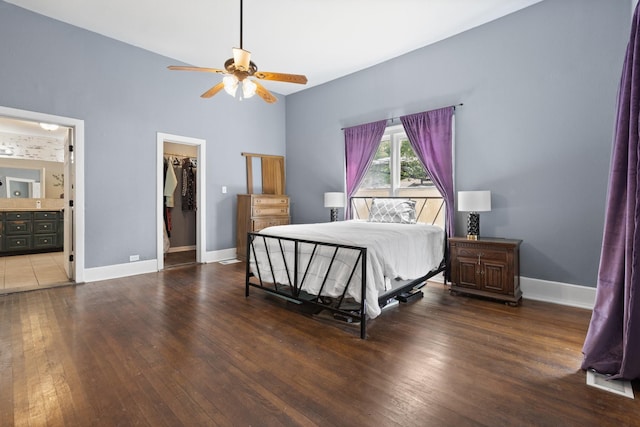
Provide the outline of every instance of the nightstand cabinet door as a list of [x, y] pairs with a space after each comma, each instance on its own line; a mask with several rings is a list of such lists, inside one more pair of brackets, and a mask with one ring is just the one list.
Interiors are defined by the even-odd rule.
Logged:
[[452, 292], [477, 295], [501, 300], [514, 305], [518, 304], [522, 296], [519, 277], [519, 252], [520, 240], [482, 238], [478, 240], [469, 240], [465, 238], [449, 238], [450, 243]]

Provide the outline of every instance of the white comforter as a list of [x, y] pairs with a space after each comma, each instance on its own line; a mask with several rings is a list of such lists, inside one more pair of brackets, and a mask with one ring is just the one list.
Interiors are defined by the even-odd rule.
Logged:
[[[260, 234], [321, 242], [363, 247], [367, 247], [367, 259], [366, 310], [368, 317], [375, 318], [380, 314], [381, 310], [378, 304], [378, 296], [390, 289], [390, 281], [396, 278], [406, 280], [422, 277], [442, 263], [444, 251], [444, 231], [440, 227], [424, 224], [375, 223], [357, 220], [325, 223], [276, 226], [263, 229]], [[322, 293], [326, 296], [337, 297], [341, 295], [357, 256], [356, 252], [340, 249]], [[322, 285], [322, 280], [329, 265], [334, 248], [324, 246], [317, 251], [302, 288], [308, 293], [317, 295]], [[276, 239], [267, 239], [276, 283], [289, 284], [288, 276], [293, 282], [293, 242], [282, 241], [287, 251], [286, 260], [289, 270], [288, 275]], [[254, 246], [262, 280], [268, 282], [273, 282], [262, 239], [256, 238]], [[358, 267], [349, 287], [347, 294], [360, 303], [361, 285], [361, 267]], [[303, 243], [300, 247], [299, 282], [301, 281], [313, 247]], [[256, 273], [255, 261], [252, 254], [251, 264], [252, 272]]]

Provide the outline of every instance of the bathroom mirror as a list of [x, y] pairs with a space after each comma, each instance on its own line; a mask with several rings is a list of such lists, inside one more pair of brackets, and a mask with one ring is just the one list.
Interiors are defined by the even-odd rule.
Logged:
[[44, 130], [39, 123], [18, 120], [4, 117], [0, 117], [0, 199], [64, 199], [64, 161], [65, 145], [68, 135], [68, 129], [60, 126], [55, 130]]

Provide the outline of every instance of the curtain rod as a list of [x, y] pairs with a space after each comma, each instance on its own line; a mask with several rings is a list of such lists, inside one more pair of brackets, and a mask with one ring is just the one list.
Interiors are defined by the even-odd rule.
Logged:
[[[394, 121], [400, 118], [401, 117], [393, 117], [386, 119], [386, 120], [392, 124], [393, 124]], [[458, 107], [465, 105], [463, 103], [459, 103], [459, 104], [452, 105], [451, 108], [452, 106], [455, 112], [457, 106]], [[355, 126], [350, 126], [341, 128], [341, 130], [343, 130], [350, 127], [359, 126], [357, 125], [353, 125]], [[445, 107], [439, 107], [441, 108], [436, 108], [432, 110], [428, 110], [426, 111], [431, 111], [443, 108], [447, 108]], [[411, 113], [413, 114], [417, 114], [415, 113]], [[411, 114], [407, 114], [407, 115], [411, 115]]]

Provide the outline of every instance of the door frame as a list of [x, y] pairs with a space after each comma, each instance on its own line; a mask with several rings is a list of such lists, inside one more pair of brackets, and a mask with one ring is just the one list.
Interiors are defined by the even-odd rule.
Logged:
[[[70, 245], [64, 244], [65, 270], [69, 276], [70, 280], [80, 283], [84, 282], [85, 251], [84, 238], [85, 227], [84, 208], [85, 203], [84, 180], [84, 120], [67, 117], [0, 106], [0, 116], [29, 121], [51, 123], [66, 127], [71, 128], [74, 135], [74, 162], [65, 162], [64, 173], [66, 177], [74, 177], [73, 185], [74, 189], [74, 205], [72, 210], [69, 206], [69, 194], [65, 191], [64, 200], [64, 208], [65, 224], [74, 224], [70, 227], [64, 227], [65, 242], [70, 242]], [[70, 154], [65, 150], [65, 159]], [[73, 255], [73, 261], [69, 260], [70, 255]]]
[[164, 187], [164, 168], [163, 163], [165, 142], [194, 146], [197, 148], [196, 195], [196, 263], [205, 263], [206, 221], [206, 144], [206, 140], [202, 139], [183, 136], [159, 132], [157, 132], [157, 186], [156, 209], [157, 251], [157, 271], [164, 270], [164, 222], [163, 209]]

